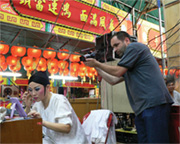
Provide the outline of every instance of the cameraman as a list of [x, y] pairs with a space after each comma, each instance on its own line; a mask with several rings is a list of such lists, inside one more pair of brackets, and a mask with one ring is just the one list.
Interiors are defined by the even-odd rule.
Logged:
[[141, 43], [135, 42], [131, 43], [129, 34], [123, 31], [121, 31], [114, 34], [111, 39], [111, 45], [116, 53], [122, 58], [117, 65], [118, 66], [113, 66], [107, 65], [96, 60], [91, 58], [87, 58], [84, 64], [91, 67], [95, 67], [98, 72], [106, 81], [112, 85], [116, 84], [125, 80], [126, 88], [128, 97], [132, 108], [136, 115], [135, 122], [138, 134], [138, 143], [169, 143], [169, 138], [168, 129], [170, 109], [171, 105], [173, 101], [168, 91], [161, 73], [157, 62], [151, 53], [149, 48], [145, 45]]

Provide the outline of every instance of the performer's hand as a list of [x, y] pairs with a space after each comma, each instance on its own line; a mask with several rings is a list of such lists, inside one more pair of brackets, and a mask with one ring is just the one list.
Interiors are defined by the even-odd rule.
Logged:
[[33, 101], [32, 96], [26, 91], [25, 93], [24, 91], [24, 95], [23, 93], [22, 99], [26, 105], [26, 107], [31, 107], [31, 105]]
[[28, 113], [28, 116], [35, 118], [41, 118], [41, 117], [40, 113], [37, 112], [33, 110], [32, 111]]

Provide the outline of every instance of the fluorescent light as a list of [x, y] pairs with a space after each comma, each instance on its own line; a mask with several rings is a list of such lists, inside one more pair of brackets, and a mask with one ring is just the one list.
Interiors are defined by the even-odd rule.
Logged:
[[67, 76], [53, 75], [54, 76], [49, 76], [50, 79], [57, 79], [62, 80], [60, 79], [65, 80], [78, 80], [78, 77]]
[[0, 72], [1, 77], [2, 76], [13, 77], [21, 77], [23, 75], [21, 73], [17, 73], [9, 72]]

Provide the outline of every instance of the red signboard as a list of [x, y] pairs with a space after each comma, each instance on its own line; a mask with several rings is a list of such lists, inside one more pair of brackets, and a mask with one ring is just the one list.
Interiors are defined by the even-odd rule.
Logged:
[[114, 14], [112, 13], [99, 8], [93, 5], [88, 4], [81, 1], [81, 2], [77, 0], [10, 0], [11, 4], [13, 8], [19, 15], [48, 22], [53, 23], [70, 28], [80, 30], [94, 34], [100, 35], [103, 34], [108, 33], [111, 31], [118, 25], [119, 21], [118, 17]]
[[[158, 30], [151, 28], [150, 28], [148, 32], [148, 37], [149, 45], [150, 49], [158, 51], [161, 51], [161, 43], [160, 32]], [[162, 43], [164, 47], [164, 52], [166, 52], [166, 45]], [[163, 40], [165, 40], [165, 35], [163, 35]]]
[[85, 87], [94, 88], [94, 85], [92, 84], [87, 83], [73, 82], [67, 82], [66, 81], [65, 86], [70, 87]]

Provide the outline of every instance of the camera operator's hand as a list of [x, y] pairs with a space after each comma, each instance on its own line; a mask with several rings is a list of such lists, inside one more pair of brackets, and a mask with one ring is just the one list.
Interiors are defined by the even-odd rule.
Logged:
[[91, 58], [86, 58], [86, 62], [85, 60], [84, 64], [90, 67], [96, 67], [97, 66], [99, 62], [95, 59]]

